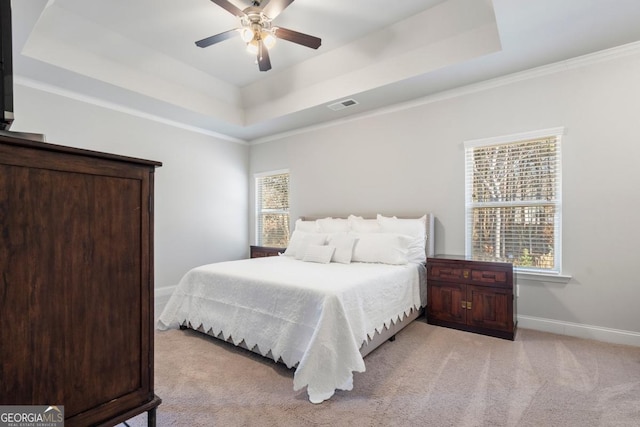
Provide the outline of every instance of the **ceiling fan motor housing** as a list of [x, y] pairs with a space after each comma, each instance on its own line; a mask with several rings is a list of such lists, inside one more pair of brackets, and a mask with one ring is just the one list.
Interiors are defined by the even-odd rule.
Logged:
[[241, 19], [242, 28], [241, 32], [243, 40], [248, 43], [254, 40], [264, 39], [262, 35], [264, 31], [271, 32], [271, 19], [263, 13], [260, 8], [251, 6], [247, 8], [243, 11], [245, 15]]

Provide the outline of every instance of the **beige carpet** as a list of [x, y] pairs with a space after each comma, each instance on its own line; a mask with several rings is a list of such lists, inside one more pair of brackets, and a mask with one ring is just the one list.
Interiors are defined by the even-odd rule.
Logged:
[[[395, 342], [387, 342], [365, 359], [367, 372], [354, 375], [354, 389], [349, 392], [338, 391], [330, 400], [318, 405], [308, 403], [306, 391], [294, 392], [292, 386], [293, 373], [284, 366], [223, 342], [189, 331], [156, 332], [155, 383], [156, 392], [163, 400], [156, 417], [160, 426], [453, 426], [640, 426], [640, 347], [621, 346], [521, 329], [514, 342], [429, 325], [420, 319], [398, 334]], [[146, 413], [127, 422], [134, 427], [146, 426]]]

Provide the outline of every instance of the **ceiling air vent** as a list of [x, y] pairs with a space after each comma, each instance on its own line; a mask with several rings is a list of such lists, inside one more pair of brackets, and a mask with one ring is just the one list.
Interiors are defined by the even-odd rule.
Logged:
[[335, 111], [338, 111], [358, 104], [357, 100], [351, 99], [347, 99], [328, 105], [329, 106], [327, 107]]

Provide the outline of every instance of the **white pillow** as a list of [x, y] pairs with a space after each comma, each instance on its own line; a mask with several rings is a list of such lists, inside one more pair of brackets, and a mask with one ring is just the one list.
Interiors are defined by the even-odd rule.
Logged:
[[358, 216], [350, 215], [348, 218], [350, 230], [354, 232], [364, 233], [375, 232], [380, 232], [380, 226], [377, 219], [364, 219]]
[[295, 226], [294, 230], [296, 230], [306, 232], [318, 232], [318, 226], [315, 220], [313, 221], [304, 221], [300, 219], [299, 219], [295, 221]]
[[295, 254], [295, 258], [299, 260], [303, 259], [307, 251], [309, 246], [314, 245], [324, 245], [326, 242], [326, 235], [317, 233], [310, 233], [303, 238], [301, 243]]
[[326, 245], [321, 245], [311, 244], [307, 246], [306, 251], [302, 260], [306, 262], [314, 262], [319, 263], [328, 264], [331, 260], [336, 248], [334, 246]]
[[407, 258], [409, 262], [426, 263], [426, 215], [415, 219], [399, 219], [395, 217], [387, 217], [377, 214], [377, 221], [380, 226], [380, 232], [385, 233], [396, 233], [408, 236], [412, 239], [409, 245]]
[[327, 218], [315, 220], [318, 226], [318, 231], [324, 233], [349, 232], [349, 223], [347, 219], [339, 218], [333, 218], [329, 217]]
[[335, 247], [335, 251], [331, 260], [333, 262], [348, 264], [351, 262], [353, 255], [353, 249], [356, 241], [356, 237], [345, 233], [336, 233], [329, 236], [328, 240], [328, 244]]
[[302, 259], [307, 246], [310, 244], [319, 244], [321, 245], [325, 243], [327, 235], [319, 233], [312, 233], [296, 230], [295, 229], [291, 236], [288, 246], [283, 255], [296, 257], [298, 259]]
[[377, 214], [377, 221], [379, 224], [382, 232], [389, 232], [402, 234], [417, 237], [421, 237], [426, 235], [426, 214], [420, 218], [410, 219], [400, 219], [396, 217], [386, 217], [380, 214]]
[[411, 238], [404, 235], [393, 233], [351, 233], [357, 240], [354, 246], [352, 261], [363, 262], [391, 264], [408, 264], [407, 254], [408, 248]]

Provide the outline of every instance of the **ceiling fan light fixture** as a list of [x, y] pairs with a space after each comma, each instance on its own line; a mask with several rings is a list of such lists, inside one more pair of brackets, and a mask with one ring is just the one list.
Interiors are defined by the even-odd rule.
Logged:
[[276, 40], [277, 40], [273, 33], [272, 33], [268, 31], [263, 31], [261, 35], [261, 37], [267, 49], [271, 49], [276, 44]]
[[259, 50], [258, 42], [255, 40], [253, 40], [248, 43], [247, 44], [247, 50], [250, 54], [255, 55], [257, 55]]
[[244, 42], [247, 43], [251, 42], [254, 39], [255, 35], [253, 31], [250, 27], [245, 27], [241, 29], [241, 37]]

